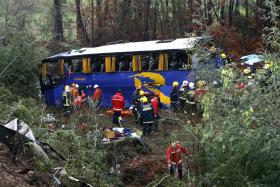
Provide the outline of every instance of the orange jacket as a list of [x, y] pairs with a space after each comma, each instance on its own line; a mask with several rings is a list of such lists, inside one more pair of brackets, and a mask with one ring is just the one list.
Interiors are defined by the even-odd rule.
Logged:
[[96, 88], [93, 95], [93, 100], [97, 101], [95, 100], [101, 100], [102, 96], [102, 90], [100, 88]]

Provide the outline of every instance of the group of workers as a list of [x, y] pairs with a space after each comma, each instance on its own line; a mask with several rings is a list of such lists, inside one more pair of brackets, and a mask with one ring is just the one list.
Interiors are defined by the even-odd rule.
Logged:
[[62, 95], [62, 103], [64, 116], [69, 116], [72, 110], [81, 110], [87, 102], [87, 101], [91, 100], [95, 102], [96, 104], [96, 108], [98, 108], [101, 102], [103, 93], [98, 84], [96, 84], [93, 86], [94, 90], [94, 92], [92, 96], [89, 96], [87, 97], [83, 89], [80, 88], [78, 84], [72, 83], [71, 87], [68, 85], [65, 86]]
[[[160, 101], [158, 95], [149, 93], [142, 90], [141, 86], [138, 86], [133, 94], [132, 101], [132, 105], [129, 109], [133, 114], [135, 118], [135, 119], [142, 127], [142, 131], [144, 136], [148, 135], [152, 132], [158, 131], [157, 130], [157, 121], [159, 118], [159, 111]], [[121, 126], [123, 122], [121, 115], [121, 113], [125, 106], [125, 100], [122, 94], [122, 90], [118, 90], [112, 98], [112, 106], [114, 111], [113, 118], [113, 123], [117, 125]]]
[[[129, 109], [131, 110], [134, 115], [136, 121], [139, 122], [142, 127], [143, 134], [144, 136], [148, 135], [152, 132], [156, 132], [158, 129], [158, 124], [159, 114], [160, 102], [159, 95], [157, 94], [146, 92], [143, 91], [141, 86], [138, 86], [133, 94], [132, 101], [132, 105]], [[175, 176], [174, 175], [177, 170], [179, 180], [183, 180], [183, 159], [181, 154], [183, 153], [188, 156], [192, 156], [188, 149], [184, 147], [177, 141], [173, 141], [166, 151], [166, 157], [168, 164], [168, 169], [171, 176]], [[114, 112], [113, 117], [113, 124], [121, 126], [123, 122], [121, 114], [125, 107], [125, 100], [121, 90], [118, 90], [112, 98], [112, 104]], [[189, 93], [193, 93], [194, 89], [194, 83], [189, 83], [185, 80], [179, 90], [178, 86], [178, 82], [174, 82], [172, 91], [171, 96], [176, 94], [176, 96], [173, 96], [171, 100], [173, 109], [178, 108], [177, 106], [180, 102], [181, 95], [186, 92]], [[192, 101], [188, 101], [193, 105]]]

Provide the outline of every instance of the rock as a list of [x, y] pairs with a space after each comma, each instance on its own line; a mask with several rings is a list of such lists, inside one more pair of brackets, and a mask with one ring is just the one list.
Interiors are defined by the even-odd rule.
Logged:
[[34, 175], [34, 171], [31, 170], [27, 172], [27, 175], [30, 177]]

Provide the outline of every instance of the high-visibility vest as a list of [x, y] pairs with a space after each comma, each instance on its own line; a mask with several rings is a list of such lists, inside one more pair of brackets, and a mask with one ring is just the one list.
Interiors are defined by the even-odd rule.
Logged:
[[70, 106], [70, 97], [69, 99], [70, 93], [65, 91], [63, 93], [63, 106], [65, 107]]

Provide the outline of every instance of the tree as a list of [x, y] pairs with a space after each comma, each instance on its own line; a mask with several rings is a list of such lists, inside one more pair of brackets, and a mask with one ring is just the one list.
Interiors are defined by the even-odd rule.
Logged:
[[53, 39], [56, 41], [60, 41], [60, 42], [64, 41], [63, 30], [63, 24], [61, 10], [61, 0], [54, 0], [55, 15], [54, 18], [54, 26]]
[[82, 20], [81, 11], [81, 2], [80, 0], [76, 0], [76, 18], [77, 34], [77, 39], [83, 47], [84, 46], [85, 46], [89, 44], [89, 41], [88, 34], [85, 28], [84, 24]]

